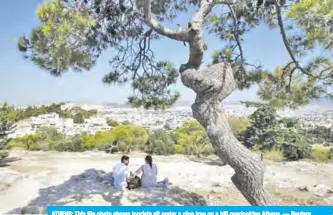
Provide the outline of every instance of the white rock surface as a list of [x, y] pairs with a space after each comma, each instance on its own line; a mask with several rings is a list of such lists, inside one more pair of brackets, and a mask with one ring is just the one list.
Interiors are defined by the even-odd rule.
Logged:
[[[0, 169], [0, 184], [10, 183], [10, 187], [5, 187], [0, 193], [0, 214], [23, 212], [42, 212], [46, 205], [186, 205], [223, 204], [223, 202], [213, 202], [213, 197], [226, 190], [235, 189], [230, 179], [234, 172], [229, 166], [222, 166], [212, 161], [192, 159], [181, 156], [152, 156], [158, 167], [158, 181], [162, 181], [167, 176], [172, 184], [168, 189], [139, 190], [127, 191], [120, 193], [111, 187], [112, 169], [113, 165], [119, 162], [121, 155], [107, 155], [103, 153], [84, 153], [79, 157], [80, 153], [32, 152], [21, 152], [17, 151], [11, 153], [11, 157], [19, 157], [23, 159], [13, 162], [7, 167]], [[332, 201], [328, 191], [333, 188], [333, 164], [319, 164], [304, 162], [274, 163], [266, 164], [265, 184], [274, 184], [279, 187], [290, 188], [308, 187], [313, 192], [322, 196], [326, 188], [325, 201]], [[144, 161], [144, 154], [140, 155], [131, 155], [129, 168], [134, 172]], [[317, 184], [316, 189], [312, 187]]]

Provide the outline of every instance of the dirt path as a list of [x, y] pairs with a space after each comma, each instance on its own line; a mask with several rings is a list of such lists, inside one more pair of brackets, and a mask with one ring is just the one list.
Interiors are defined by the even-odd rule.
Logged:
[[[210, 160], [202, 160], [187, 158], [183, 156], [154, 156], [154, 161], [158, 166], [159, 181], [168, 176], [172, 184], [168, 190], [132, 191], [118, 193], [109, 186], [95, 181], [91, 178], [78, 180], [77, 176], [89, 169], [103, 170], [107, 173], [111, 171], [114, 164], [120, 159], [120, 155], [111, 155], [90, 152], [80, 153], [32, 152], [15, 151], [11, 153], [11, 158], [20, 158], [20, 160], [9, 162], [7, 167], [0, 168], [0, 214], [21, 211], [23, 207], [42, 207], [46, 205], [82, 205], [86, 204], [92, 205], [184, 205], [206, 204], [210, 205], [247, 204], [235, 189], [229, 178], [233, 175], [233, 170], [228, 166], [220, 166], [218, 162]], [[304, 162], [279, 163], [267, 162], [266, 167], [265, 183], [279, 192], [279, 197], [285, 198], [283, 191], [291, 191], [295, 198], [304, 194], [298, 193], [297, 188], [304, 186], [313, 186], [319, 183], [333, 189], [333, 164], [319, 164]], [[130, 167], [133, 171], [143, 163], [144, 155], [131, 155]], [[313, 198], [312, 194], [303, 198]], [[322, 195], [322, 199], [328, 197]]]

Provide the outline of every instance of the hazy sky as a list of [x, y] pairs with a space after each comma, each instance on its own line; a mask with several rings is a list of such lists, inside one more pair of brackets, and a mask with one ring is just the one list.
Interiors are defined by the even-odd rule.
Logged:
[[[40, 0], [10, 0], [2, 2], [0, 10], [0, 103], [7, 101], [12, 104], [37, 104], [61, 101], [88, 102], [100, 103], [103, 102], [116, 102], [123, 103], [131, 93], [130, 87], [122, 87], [104, 85], [101, 81], [103, 74], [107, 73], [109, 69], [107, 61], [112, 52], [107, 52], [100, 58], [98, 63], [91, 71], [82, 73], [67, 73], [61, 78], [57, 78], [53, 77], [46, 72], [38, 68], [28, 61], [24, 59], [17, 49], [15, 43], [18, 37], [23, 34], [29, 34], [31, 29], [38, 24], [35, 14], [36, 8], [44, 1]], [[284, 63], [288, 60], [288, 56], [283, 45], [278, 29], [273, 31], [264, 26], [261, 26], [247, 35], [244, 42], [245, 55], [253, 63], [259, 62], [269, 69], [274, 69], [275, 67]], [[180, 42], [164, 39], [152, 45], [159, 59], [172, 61], [177, 66], [188, 61], [188, 49]], [[204, 63], [210, 63], [212, 52], [216, 49], [223, 47], [223, 43], [213, 36], [205, 36], [208, 43], [208, 49], [204, 59]], [[256, 99], [256, 93], [254, 88], [243, 92], [235, 92], [227, 99], [232, 101], [239, 100], [249, 100]], [[174, 88], [181, 92], [181, 101], [192, 101], [194, 98], [194, 94], [179, 83]], [[174, 24], [169, 26], [176, 28], [176, 23], [184, 24], [191, 14], [183, 14]]]

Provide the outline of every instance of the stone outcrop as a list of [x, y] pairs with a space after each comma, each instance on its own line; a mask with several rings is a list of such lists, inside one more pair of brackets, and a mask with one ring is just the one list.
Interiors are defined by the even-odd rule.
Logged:
[[324, 197], [333, 196], [333, 190], [329, 187], [323, 184], [317, 184], [313, 186], [308, 186], [300, 187], [299, 190], [304, 191], [310, 192], [320, 197]]

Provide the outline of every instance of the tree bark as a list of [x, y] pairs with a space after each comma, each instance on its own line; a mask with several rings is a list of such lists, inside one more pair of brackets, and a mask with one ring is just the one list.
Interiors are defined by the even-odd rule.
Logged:
[[256, 156], [236, 139], [229, 125], [221, 101], [232, 93], [236, 86], [233, 76], [233, 72], [229, 63], [219, 63], [202, 70], [188, 69], [182, 73], [181, 78], [184, 85], [195, 91], [197, 95], [195, 102], [192, 106], [193, 117], [199, 121], [202, 126], [204, 126], [216, 152], [219, 157], [223, 162], [228, 164], [234, 169], [235, 173], [231, 179], [234, 184], [251, 205], [275, 205], [275, 202], [265, 190], [263, 185], [264, 177], [264, 169], [262, 164]]

